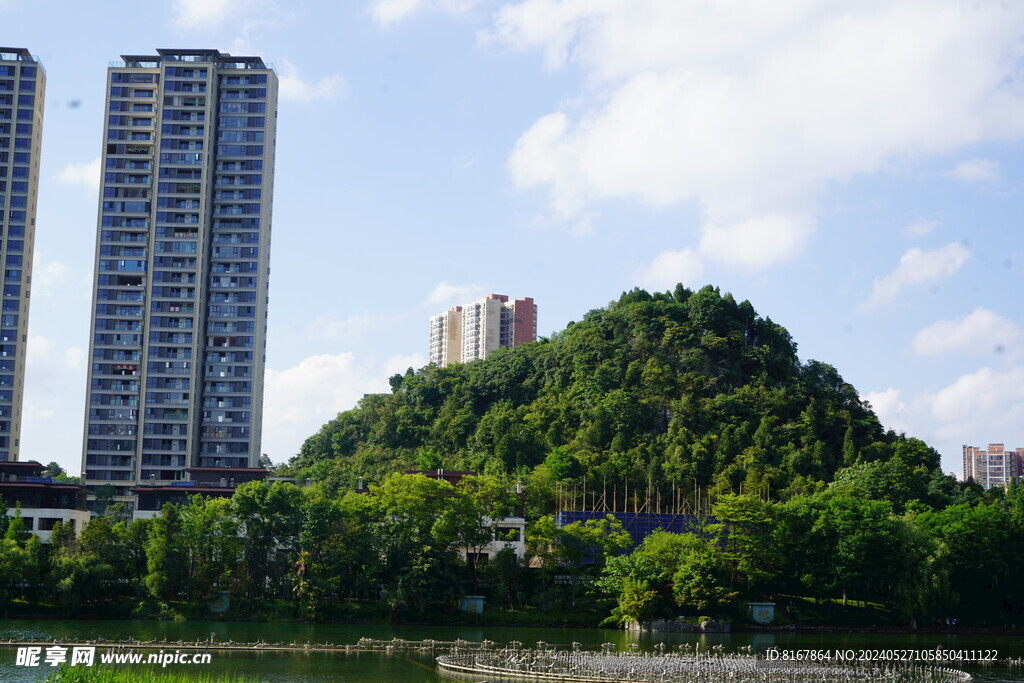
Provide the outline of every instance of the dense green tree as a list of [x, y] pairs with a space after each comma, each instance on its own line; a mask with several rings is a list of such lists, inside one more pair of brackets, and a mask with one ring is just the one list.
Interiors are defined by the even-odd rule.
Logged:
[[558, 528], [552, 516], [540, 517], [528, 527], [526, 537], [528, 553], [539, 561], [542, 566], [550, 568], [561, 566], [579, 568], [586, 564], [603, 565], [607, 558], [612, 557], [629, 547], [632, 540], [619, 521], [609, 514], [604, 518], [573, 522]]
[[351, 492], [339, 498], [328, 496], [320, 489], [313, 488], [303, 500], [301, 510], [302, 518], [298, 544], [303, 569], [301, 597], [297, 595], [300, 608], [308, 618], [317, 618], [331, 614], [332, 602], [345, 598], [362, 598], [375, 597], [374, 584], [378, 569], [375, 541], [376, 532], [369, 497]]
[[716, 539], [732, 575], [731, 584], [742, 586], [750, 599], [758, 599], [774, 582], [782, 567], [784, 546], [773, 533], [776, 523], [776, 506], [751, 495], [726, 495], [718, 498], [712, 510], [717, 523], [708, 528]]
[[189, 503], [180, 508], [181, 532], [187, 570], [186, 594], [191, 600], [206, 601], [213, 599], [219, 590], [226, 590], [230, 585], [241, 555], [241, 546], [238, 523], [231, 513], [231, 500], [224, 498], [204, 498], [197, 495], [191, 497]]
[[960, 619], [978, 622], [999, 618], [1005, 602], [1010, 603], [1022, 593], [1017, 586], [1015, 571], [1024, 555], [1024, 539], [1020, 528], [1013, 525], [1011, 514], [1001, 505], [981, 505], [957, 504], [935, 512], [925, 512], [917, 517], [919, 524], [935, 540], [940, 566], [948, 575], [949, 589], [946, 603]]
[[108, 506], [108, 514], [96, 517], [89, 522], [77, 537], [72, 526], [57, 522], [51, 532], [47, 585], [56, 595], [61, 608], [70, 614], [81, 604], [90, 604], [106, 599], [123, 597], [136, 592], [148, 570], [147, 565], [138, 561], [135, 556], [141, 554], [144, 539], [128, 534], [119, 510], [116, 506]]
[[884, 500], [872, 500], [842, 487], [833, 488], [810, 495], [794, 497], [779, 508], [779, 524], [775, 532], [780, 541], [788, 543], [787, 562], [783, 575], [799, 581], [789, 588], [819, 598], [874, 600], [896, 607], [905, 596], [901, 595], [903, 577], [917, 575], [916, 567], [905, 564], [913, 559], [923, 561], [914, 534], [908, 532], [905, 521], [893, 515], [891, 503]]
[[[150, 522], [145, 547], [147, 559], [147, 573], [145, 579], [146, 588], [151, 596], [165, 602], [176, 599], [185, 591], [188, 577], [187, 560], [179, 506], [174, 503], [165, 503], [159, 514]], [[86, 528], [92, 527], [91, 522]]]
[[704, 530], [699, 533], [672, 533], [658, 530], [651, 534], [630, 554], [608, 559], [598, 586], [617, 598], [617, 606], [612, 614], [621, 621], [636, 620], [678, 614], [678, 608], [701, 615], [718, 616], [734, 613], [738, 594], [729, 585], [729, 561], [716, 540]]
[[270, 593], [278, 592], [283, 588], [288, 568], [294, 560], [290, 556], [295, 552], [301, 523], [301, 490], [293, 484], [284, 482], [251, 481], [239, 486], [232, 497], [230, 508], [241, 532], [241, 554], [243, 562], [239, 578], [247, 588], [247, 597], [254, 602]]
[[59, 482], [78, 483], [79, 479], [76, 477], [71, 477], [58, 462], [52, 461], [46, 465], [41, 474], [44, 477], [51, 477]]
[[716, 616], [730, 612], [737, 596], [729, 587], [726, 574], [728, 570], [725, 557], [712, 541], [703, 541], [696, 545], [690, 551], [682, 556], [672, 577], [673, 592], [677, 605], [685, 609], [694, 610], [699, 614]]
[[371, 489], [379, 532], [376, 539], [382, 569], [377, 577], [386, 601], [393, 609], [409, 609], [421, 613], [431, 603], [450, 604], [456, 596], [455, 568], [458, 562], [454, 547], [458, 532], [445, 510], [455, 498], [455, 487], [443, 480], [431, 479], [419, 474], [405, 475], [394, 474]]
[[113, 504], [115, 501], [116, 488], [111, 484], [107, 483], [100, 486], [95, 490], [94, 511], [95, 514], [101, 516], [105, 514], [107, 506]]
[[27, 580], [37, 576], [39, 557], [38, 539], [28, 533], [20, 512], [20, 507], [16, 507], [14, 516], [10, 520], [4, 533], [0, 540], [0, 606], [6, 608], [13, 599], [24, 596]]
[[836, 475], [833, 485], [846, 490], [852, 495], [858, 495], [878, 500], [887, 500], [897, 513], [902, 513], [911, 501], [928, 501], [928, 488], [934, 472], [921, 466], [912, 468], [903, 457], [897, 456], [887, 461], [862, 462], [840, 470]]

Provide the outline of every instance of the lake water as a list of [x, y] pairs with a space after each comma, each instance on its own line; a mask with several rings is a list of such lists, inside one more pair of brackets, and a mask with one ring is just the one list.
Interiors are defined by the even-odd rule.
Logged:
[[[710, 634], [641, 634], [593, 629], [550, 629], [528, 628], [277, 624], [271, 623], [45, 620], [0, 620], [0, 638], [52, 638], [77, 639], [197, 641], [215, 635], [216, 641], [257, 642], [299, 642], [353, 644], [361, 637], [385, 639], [491, 640], [501, 644], [516, 640], [529, 644], [543, 642], [568, 645], [574, 641], [590, 647], [609, 642], [624, 650], [633, 642], [646, 650], [661, 642], [668, 646], [689, 643], [705, 647], [722, 644], [727, 652], [749, 645], [758, 653], [774, 646], [784, 650], [807, 649], [932, 649], [997, 650], [1000, 658], [1024, 658], [1024, 636], [961, 634], [808, 634], [804, 633]], [[445, 680], [433, 670], [433, 657], [427, 653], [325, 653], [223, 652], [213, 651], [210, 665], [168, 665], [168, 670], [235, 674], [273, 683], [300, 681], [312, 683], [389, 683]], [[0, 646], [0, 682], [33, 683], [44, 680], [51, 670], [46, 664], [35, 667], [16, 666], [16, 649]], [[1024, 681], [1024, 669], [956, 667], [971, 672], [978, 681]]]

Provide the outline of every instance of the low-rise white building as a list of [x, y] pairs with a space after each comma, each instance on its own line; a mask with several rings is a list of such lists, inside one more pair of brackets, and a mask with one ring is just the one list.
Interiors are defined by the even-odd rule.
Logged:
[[14, 516], [19, 509], [27, 530], [37, 536], [44, 542], [49, 542], [52, 529], [58, 521], [73, 528], [76, 534], [81, 532], [91, 517], [86, 507], [86, 492], [82, 486], [75, 484], [56, 482], [51, 478], [43, 476], [44, 466], [37, 461], [0, 461], [0, 494], [8, 516]]

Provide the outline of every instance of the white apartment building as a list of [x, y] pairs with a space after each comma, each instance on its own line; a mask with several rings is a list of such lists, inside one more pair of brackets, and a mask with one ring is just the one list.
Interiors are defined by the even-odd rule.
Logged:
[[499, 348], [516, 346], [522, 343], [535, 341], [537, 334], [537, 306], [530, 297], [511, 301], [503, 294], [489, 294], [481, 300], [454, 307], [431, 318], [429, 332], [429, 362], [442, 367], [457, 362], [465, 363], [485, 358]]
[[996, 486], [1004, 486], [1012, 479], [1020, 477], [1024, 463], [1024, 448], [1009, 450], [1005, 449], [1003, 443], [990, 443], [986, 451], [978, 447], [963, 445], [963, 480], [973, 479], [977, 483], [986, 489]]

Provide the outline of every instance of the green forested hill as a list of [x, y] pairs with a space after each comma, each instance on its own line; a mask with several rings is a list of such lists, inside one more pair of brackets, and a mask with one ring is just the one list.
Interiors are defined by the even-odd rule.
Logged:
[[637, 288], [601, 310], [597, 308], [549, 339], [500, 351], [483, 361], [443, 368], [431, 366], [391, 378], [392, 394], [367, 396], [355, 409], [340, 414], [305, 442], [291, 466], [313, 477], [349, 487], [358, 475], [379, 480], [386, 472], [413, 467], [443, 467], [553, 481], [569, 478], [667, 490], [675, 486], [713, 491], [769, 491], [772, 496], [811, 490], [833, 479], [838, 469], [860, 463], [851, 473], [863, 472], [874, 486], [921, 489], [901, 492], [900, 499], [925, 498], [927, 483], [938, 481], [939, 454], [919, 441], [884, 431], [871, 409], [828, 363], [799, 360], [795, 343], [783, 327], [758, 314], [750, 303], [708, 286], [695, 293], [679, 285], [674, 292], [650, 294]]

